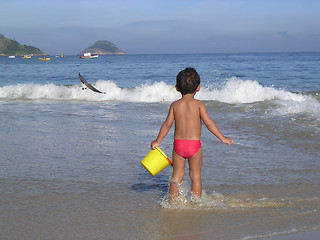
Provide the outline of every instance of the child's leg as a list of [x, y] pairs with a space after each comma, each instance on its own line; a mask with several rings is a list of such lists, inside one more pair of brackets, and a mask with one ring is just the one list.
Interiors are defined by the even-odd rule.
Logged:
[[184, 176], [185, 165], [186, 159], [177, 154], [173, 149], [172, 160], [173, 158], [173, 171], [172, 178], [170, 182], [170, 200], [174, 200], [177, 198], [179, 190], [179, 186]]
[[202, 152], [202, 148], [200, 148], [198, 152], [188, 160], [189, 162], [189, 174], [191, 179], [192, 185], [191, 190], [196, 196], [201, 197], [202, 190], [201, 179], [201, 172], [203, 156]]

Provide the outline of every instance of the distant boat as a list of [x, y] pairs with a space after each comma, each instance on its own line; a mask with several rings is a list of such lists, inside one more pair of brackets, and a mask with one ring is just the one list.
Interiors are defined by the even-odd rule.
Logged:
[[16, 57], [14, 56], [10, 56], [7, 58], [13, 59]]
[[23, 55], [25, 56], [21, 57], [23, 59], [31, 59], [31, 55]]
[[82, 55], [80, 55], [80, 58], [86, 59], [91, 58], [97, 58], [100, 56], [97, 54], [85, 53]]
[[50, 61], [50, 58], [47, 58], [47, 54], [46, 56], [45, 54], [43, 58], [38, 58], [39, 61]]
[[64, 58], [65, 57], [63, 53], [59, 54], [61, 55], [54, 56], [57, 57]]

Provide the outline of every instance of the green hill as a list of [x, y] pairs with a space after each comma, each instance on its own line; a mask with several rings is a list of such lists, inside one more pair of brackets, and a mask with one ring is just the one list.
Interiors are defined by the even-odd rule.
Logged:
[[126, 53], [119, 49], [118, 49], [116, 45], [108, 41], [103, 40], [99, 40], [101, 41], [98, 41], [91, 46], [82, 51], [85, 52], [90, 52], [91, 54], [108, 55], [125, 55]]
[[0, 34], [0, 55], [6, 55], [4, 56], [13, 55], [25, 55], [29, 54], [38, 55], [44, 54], [41, 50], [32, 46], [24, 45], [19, 44], [17, 41], [6, 38], [4, 35]]

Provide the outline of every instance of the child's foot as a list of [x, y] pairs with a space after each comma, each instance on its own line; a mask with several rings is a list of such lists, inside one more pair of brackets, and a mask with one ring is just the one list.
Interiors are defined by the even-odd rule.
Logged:
[[191, 205], [200, 205], [202, 201], [201, 199], [202, 198], [198, 196], [191, 192]]
[[174, 182], [171, 178], [170, 182], [170, 186], [169, 197], [170, 203], [176, 201], [177, 198], [179, 194], [180, 184], [179, 182], [175, 181]]

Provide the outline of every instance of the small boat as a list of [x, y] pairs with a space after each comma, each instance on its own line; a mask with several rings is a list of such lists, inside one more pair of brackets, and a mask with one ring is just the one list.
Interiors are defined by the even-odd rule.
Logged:
[[46, 56], [45, 54], [43, 58], [38, 58], [39, 61], [50, 61], [50, 58], [47, 58], [47, 54]]
[[13, 59], [16, 57], [14, 56], [10, 56], [7, 58]]
[[61, 55], [54, 56], [56, 57], [59, 58], [57, 57], [64, 58], [65, 57], [63, 53], [59, 54]]
[[80, 58], [86, 59], [91, 58], [97, 58], [100, 56], [97, 54], [85, 53], [82, 55], [80, 55]]
[[25, 56], [21, 57], [23, 59], [31, 59], [31, 55], [23, 55]]

